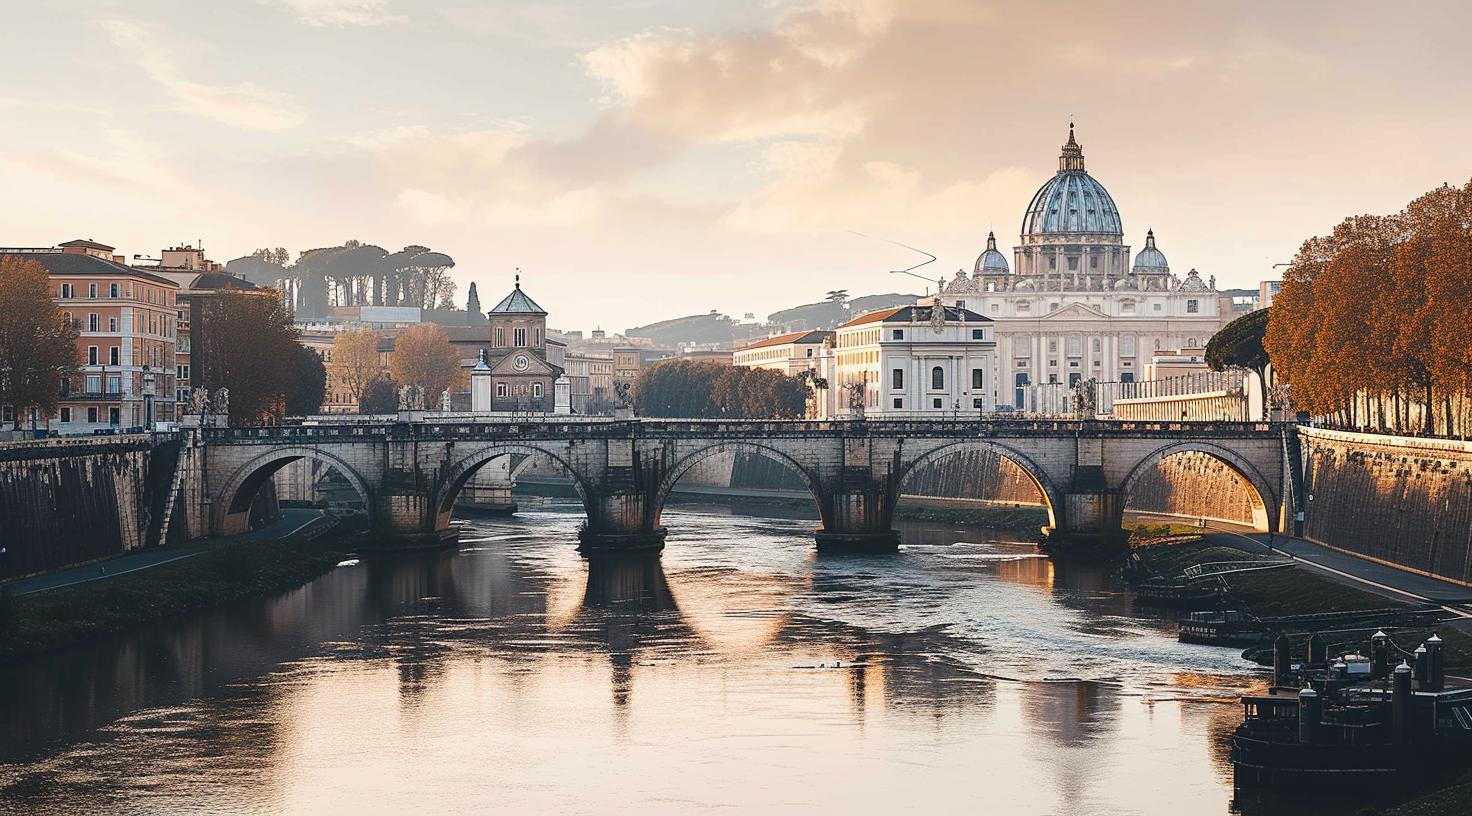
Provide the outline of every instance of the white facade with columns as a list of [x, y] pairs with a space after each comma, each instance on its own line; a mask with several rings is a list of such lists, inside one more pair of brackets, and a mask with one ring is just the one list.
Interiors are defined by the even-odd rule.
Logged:
[[996, 404], [1027, 412], [1065, 410], [1072, 385], [1092, 378], [1102, 382], [1130, 382], [1144, 379], [1144, 367], [1155, 352], [1203, 346], [1222, 323], [1214, 277], [1204, 282], [1194, 269], [1183, 278], [1172, 273], [1151, 232], [1147, 232], [1145, 247], [1131, 261], [1119, 213], [1107, 191], [1085, 171], [1083, 153], [1071, 129], [1056, 174], [1040, 188], [1027, 209], [1011, 266], [991, 234], [970, 275], [963, 269], [949, 282], [941, 279], [939, 298], [949, 307], [973, 311], [994, 322], [999, 365]]
[[922, 304], [883, 310], [862, 315], [836, 328], [833, 341], [829, 385], [835, 415], [848, 418], [860, 413], [852, 400], [862, 401], [862, 415], [873, 418], [984, 412], [994, 411], [997, 368], [995, 329], [991, 320], [968, 310]]

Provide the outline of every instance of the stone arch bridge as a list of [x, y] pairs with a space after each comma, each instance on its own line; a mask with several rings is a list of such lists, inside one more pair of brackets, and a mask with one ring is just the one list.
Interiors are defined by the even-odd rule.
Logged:
[[209, 528], [198, 533], [222, 535], [243, 531], [255, 493], [281, 466], [304, 457], [336, 468], [362, 496], [379, 541], [408, 546], [446, 543], [455, 539], [450, 519], [457, 496], [489, 462], [521, 462], [525, 456], [545, 456], [567, 469], [588, 514], [579, 538], [585, 551], [656, 549], [664, 544], [661, 510], [671, 489], [684, 473], [710, 456], [733, 450], [753, 451], [783, 463], [801, 475], [814, 498], [822, 525], [814, 532], [820, 549], [887, 550], [898, 546], [891, 520], [906, 478], [920, 466], [966, 450], [989, 450], [1012, 461], [1036, 483], [1049, 511], [1049, 535], [1098, 536], [1120, 529], [1124, 503], [1136, 479], [1160, 460], [1175, 453], [1200, 452], [1224, 462], [1253, 498], [1255, 527], [1275, 531], [1285, 516], [1285, 483], [1293, 497], [1289, 450], [1296, 450], [1292, 425], [1269, 423], [933, 420], [833, 421], [622, 420], [550, 417], [530, 419], [354, 423], [256, 428], [202, 429], [193, 450], [196, 517]]

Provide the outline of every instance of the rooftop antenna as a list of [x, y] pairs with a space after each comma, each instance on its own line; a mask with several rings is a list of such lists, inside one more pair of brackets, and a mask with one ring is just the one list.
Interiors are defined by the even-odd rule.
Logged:
[[924, 250], [894, 240], [873, 236], [850, 230], [849, 233], [862, 237], [878, 240], [908, 249], [919, 254], [926, 256], [927, 260], [901, 270], [890, 270], [888, 274], [906, 274], [925, 281], [928, 285], [935, 282], [912, 271], [937, 260], [936, 256]]

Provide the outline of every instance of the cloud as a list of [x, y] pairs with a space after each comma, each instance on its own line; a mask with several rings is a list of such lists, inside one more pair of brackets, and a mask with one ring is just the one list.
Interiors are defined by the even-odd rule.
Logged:
[[649, 31], [590, 51], [583, 56], [584, 67], [605, 87], [604, 103], [626, 108], [630, 123], [698, 143], [736, 143], [802, 135], [832, 138], [851, 136], [862, 130], [872, 114], [873, 96], [851, 83], [846, 69], [881, 38], [893, 17], [893, 4], [885, 0], [824, 0], [784, 13], [772, 28], [718, 37], [697, 37], [689, 33], [669, 30]]
[[368, 27], [398, 24], [407, 21], [406, 15], [390, 13], [388, 0], [262, 0], [262, 2], [274, 2], [289, 9], [302, 24], [317, 27]]
[[169, 54], [168, 38], [160, 37], [153, 26], [117, 18], [100, 20], [95, 24], [106, 32], [113, 44], [127, 55], [140, 69], [173, 97], [182, 111], [241, 129], [270, 131], [285, 130], [301, 124], [307, 118], [288, 95], [265, 89], [251, 82], [242, 82], [230, 85], [214, 85], [191, 80], [182, 75]]

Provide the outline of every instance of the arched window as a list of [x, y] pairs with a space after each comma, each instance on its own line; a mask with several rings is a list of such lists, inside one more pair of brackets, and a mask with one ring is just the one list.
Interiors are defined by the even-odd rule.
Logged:
[[934, 366], [931, 371], [932, 389], [939, 390], [944, 389], [944, 373], [943, 368], [939, 366]]

